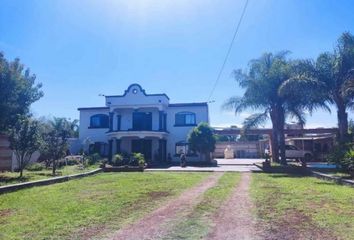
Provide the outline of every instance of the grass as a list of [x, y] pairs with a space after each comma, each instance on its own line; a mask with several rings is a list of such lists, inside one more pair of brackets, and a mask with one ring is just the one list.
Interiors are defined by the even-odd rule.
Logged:
[[252, 196], [256, 204], [257, 214], [263, 224], [270, 231], [284, 231], [285, 227], [296, 229], [296, 231], [308, 231], [311, 235], [311, 231], [323, 232], [327, 232], [341, 239], [351, 239], [354, 235], [354, 188], [337, 185], [333, 182], [329, 182], [310, 177], [282, 174], [267, 174], [262, 173], [253, 175], [252, 188]]
[[159, 206], [165, 201], [203, 180], [208, 174], [202, 173], [106, 173], [48, 186], [36, 187], [0, 195], [0, 239], [79, 239], [91, 237], [109, 230], [117, 230], [124, 225], [136, 220]]
[[230, 195], [235, 186], [240, 179], [240, 173], [225, 173], [219, 180], [216, 186], [211, 188], [204, 193], [201, 202], [198, 203], [191, 213], [185, 218], [179, 219], [179, 223], [176, 224], [169, 235], [164, 239], [202, 239], [207, 236], [212, 225], [213, 224], [210, 218], [211, 218], [222, 204]]
[[[38, 180], [45, 179], [53, 177], [52, 174], [52, 170], [50, 169], [43, 169], [45, 170], [37, 171], [32, 171], [24, 170], [22, 178], [19, 178], [19, 173], [17, 172], [10, 172], [8, 171], [4, 172], [0, 172], [0, 186], [8, 185], [13, 184]], [[81, 173], [90, 171], [98, 168], [98, 163], [97, 165], [93, 165], [86, 167], [82, 169], [77, 166], [79, 165], [65, 166], [61, 168], [56, 170], [57, 176], [63, 176]]]

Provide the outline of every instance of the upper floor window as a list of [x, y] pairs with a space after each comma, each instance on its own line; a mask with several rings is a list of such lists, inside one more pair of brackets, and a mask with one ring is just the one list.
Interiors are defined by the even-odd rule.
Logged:
[[178, 112], [180, 113], [176, 113], [175, 118], [175, 126], [195, 126], [196, 124], [196, 117], [195, 113], [189, 112]]
[[108, 115], [102, 114], [97, 114], [92, 116], [91, 115], [90, 122], [90, 128], [108, 128], [109, 126], [109, 119]]

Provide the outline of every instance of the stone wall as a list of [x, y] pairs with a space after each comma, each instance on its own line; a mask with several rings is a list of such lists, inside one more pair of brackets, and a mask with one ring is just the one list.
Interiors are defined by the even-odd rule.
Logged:
[[241, 142], [220, 142], [216, 143], [216, 147], [214, 152], [213, 155], [214, 158], [224, 158], [224, 151], [227, 147], [228, 145], [233, 149], [235, 158], [260, 158], [264, 152], [264, 144], [257, 141], [247, 141], [243, 142], [239, 141]]

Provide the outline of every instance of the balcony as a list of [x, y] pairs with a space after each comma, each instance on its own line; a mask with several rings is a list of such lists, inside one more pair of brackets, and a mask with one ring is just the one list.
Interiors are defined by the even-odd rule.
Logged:
[[145, 138], [152, 138], [163, 139], [167, 137], [168, 136], [168, 132], [164, 131], [155, 131], [141, 130], [137, 130], [131, 129], [133, 130], [129, 130], [111, 131], [106, 133], [106, 135], [110, 138], [115, 138], [119, 139], [129, 137], [144, 139]]

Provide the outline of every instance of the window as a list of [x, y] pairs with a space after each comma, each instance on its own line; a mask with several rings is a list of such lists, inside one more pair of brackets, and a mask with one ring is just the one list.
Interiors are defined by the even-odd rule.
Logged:
[[175, 115], [175, 126], [195, 126], [196, 124], [196, 117], [195, 113], [189, 112], [180, 112]]
[[90, 122], [90, 128], [108, 128], [109, 126], [109, 119], [108, 115], [102, 114], [97, 114], [92, 116], [91, 115]]
[[151, 131], [152, 129], [152, 113], [150, 112], [134, 112], [133, 115], [133, 129], [131, 130], [138, 131], [143, 131], [143, 130], [147, 131]]
[[295, 146], [291, 145], [285, 145], [285, 150], [298, 150]]

